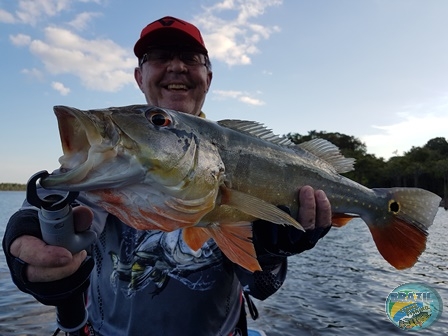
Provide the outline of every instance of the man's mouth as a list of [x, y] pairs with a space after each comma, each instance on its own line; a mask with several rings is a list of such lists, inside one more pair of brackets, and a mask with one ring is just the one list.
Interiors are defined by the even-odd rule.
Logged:
[[171, 90], [188, 90], [188, 87], [184, 84], [170, 84], [166, 86], [166, 89]]

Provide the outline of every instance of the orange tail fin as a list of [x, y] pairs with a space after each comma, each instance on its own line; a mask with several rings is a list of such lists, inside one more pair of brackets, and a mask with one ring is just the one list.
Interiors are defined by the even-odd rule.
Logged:
[[228, 259], [235, 263], [252, 272], [262, 270], [257, 260], [255, 249], [252, 240], [252, 227], [250, 222], [239, 222], [228, 224], [212, 225], [205, 227], [191, 227], [183, 229], [183, 240], [194, 250], [199, 249], [210, 237], [213, 238], [218, 246]]
[[425, 249], [426, 245], [426, 233], [419, 229], [406, 223], [406, 222], [396, 217], [391, 224], [386, 226], [369, 226], [372, 235], [378, 250], [383, 257], [387, 261], [393, 266], [398, 269], [404, 269], [412, 267]]

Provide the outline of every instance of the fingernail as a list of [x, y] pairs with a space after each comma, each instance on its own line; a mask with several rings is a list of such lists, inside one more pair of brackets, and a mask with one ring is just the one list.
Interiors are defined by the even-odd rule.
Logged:
[[84, 259], [87, 257], [87, 251], [86, 250], [82, 250], [80, 253], [80, 254], [83, 260]]

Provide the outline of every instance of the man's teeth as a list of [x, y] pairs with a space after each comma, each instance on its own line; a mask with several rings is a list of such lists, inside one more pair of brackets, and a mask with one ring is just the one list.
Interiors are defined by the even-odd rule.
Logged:
[[178, 89], [187, 90], [187, 86], [183, 84], [170, 84], [166, 87], [169, 89], [180, 90]]

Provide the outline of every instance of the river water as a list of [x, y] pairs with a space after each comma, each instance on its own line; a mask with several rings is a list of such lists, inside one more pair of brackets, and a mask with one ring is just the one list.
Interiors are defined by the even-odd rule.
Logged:
[[[364, 335], [448, 335], [448, 212], [440, 208], [434, 224], [430, 227], [427, 248], [415, 266], [409, 270], [398, 271], [385, 262], [377, 251], [366, 225], [361, 220], [355, 219], [343, 228], [331, 230], [324, 239], [320, 241], [317, 247], [300, 255], [289, 258], [289, 269], [287, 281], [276, 294], [264, 301], [255, 301], [260, 314], [259, 319], [255, 321], [249, 320], [249, 325], [265, 331], [268, 336], [337, 335], [357, 336]], [[37, 303], [32, 297], [21, 293], [11, 281], [2, 250], [0, 256], [0, 335], [51, 335], [55, 328], [54, 309]], [[385, 299], [395, 287], [407, 282], [420, 282], [430, 286], [438, 292], [443, 302], [443, 312], [440, 318], [428, 328], [418, 331], [402, 331], [390, 322], [385, 312]], [[0, 192], [0, 236], [3, 237], [5, 225], [8, 219], [21, 204], [25, 196], [24, 192]]]

